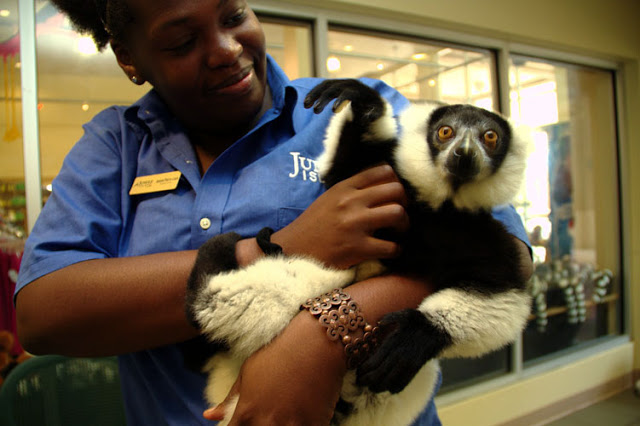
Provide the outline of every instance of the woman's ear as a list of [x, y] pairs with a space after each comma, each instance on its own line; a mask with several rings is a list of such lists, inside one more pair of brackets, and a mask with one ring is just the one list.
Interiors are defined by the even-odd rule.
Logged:
[[146, 81], [140, 74], [132, 60], [131, 56], [130, 51], [126, 46], [119, 42], [115, 41], [111, 41], [111, 47], [116, 57], [118, 64], [125, 74], [134, 84], [141, 85]]

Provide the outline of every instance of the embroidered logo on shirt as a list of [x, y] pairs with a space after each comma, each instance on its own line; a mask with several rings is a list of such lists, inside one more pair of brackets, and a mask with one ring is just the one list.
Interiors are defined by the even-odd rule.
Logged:
[[288, 174], [291, 179], [300, 178], [306, 181], [317, 182], [321, 182], [321, 181], [316, 165], [316, 161], [312, 159], [304, 157], [298, 152], [289, 152], [293, 160], [293, 172]]

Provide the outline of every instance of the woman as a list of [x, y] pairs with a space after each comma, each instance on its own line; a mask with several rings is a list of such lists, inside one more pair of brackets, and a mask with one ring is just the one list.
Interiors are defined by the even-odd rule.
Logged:
[[[180, 347], [199, 333], [186, 320], [183, 308], [185, 285], [199, 247], [211, 237], [232, 230], [246, 237], [235, 246], [238, 263], [243, 266], [263, 255], [253, 236], [266, 225], [277, 230], [271, 237], [288, 254], [309, 254], [329, 265], [345, 268], [367, 259], [393, 257], [399, 249], [396, 244], [372, 237], [375, 229], [393, 227], [400, 231], [407, 228], [403, 189], [388, 165], [363, 172], [325, 192], [313, 175], [313, 158], [317, 157], [330, 111], [317, 115], [301, 106], [305, 95], [319, 80], [305, 79], [290, 83], [265, 52], [265, 41], [259, 22], [244, 0], [84, 0], [55, 2], [82, 31], [91, 33], [100, 48], [110, 43], [121, 69], [134, 84], [150, 83], [154, 89], [132, 106], [106, 109], [85, 126], [85, 134], [66, 158], [49, 199], [28, 241], [16, 294], [19, 333], [26, 348], [35, 353], [60, 353], [76, 356], [119, 355], [128, 424], [208, 424], [202, 416], [204, 378], [183, 368]], [[232, 423], [326, 425], [331, 418], [346, 365], [341, 346], [329, 342], [315, 319], [302, 311], [278, 338], [246, 361], [234, 391], [240, 398]], [[372, 279], [346, 289], [372, 323], [387, 312], [417, 305], [429, 292], [429, 285], [403, 276]], [[399, 109], [407, 101], [382, 83], [368, 81]], [[439, 424], [432, 401], [416, 424]], [[143, 178], [152, 182], [148, 192], [129, 191]], [[175, 188], [154, 187], [164, 177], [175, 179]], [[517, 216], [506, 219], [523, 236]], [[524, 263], [529, 262], [526, 246], [522, 243]], [[207, 412], [208, 419], [220, 416], [216, 410]]]

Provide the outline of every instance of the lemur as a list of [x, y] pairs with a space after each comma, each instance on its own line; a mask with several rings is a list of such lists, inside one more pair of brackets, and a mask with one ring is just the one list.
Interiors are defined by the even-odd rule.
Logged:
[[[333, 425], [409, 425], [431, 399], [438, 374], [438, 357], [477, 357], [513, 342], [525, 326], [531, 302], [525, 287], [517, 241], [491, 213], [491, 208], [511, 202], [523, 181], [531, 133], [496, 113], [470, 105], [412, 104], [396, 118], [391, 106], [374, 90], [356, 79], [324, 80], [309, 93], [304, 104], [318, 113], [334, 100], [333, 112], [324, 141], [324, 153], [316, 160], [326, 188], [368, 167], [383, 162], [391, 164], [407, 191], [410, 230], [401, 236], [402, 252], [396, 259], [380, 261], [373, 269], [371, 262], [346, 270], [331, 269], [308, 257], [278, 255], [266, 257], [243, 269], [235, 269], [232, 249], [239, 236], [224, 234], [201, 247], [187, 290], [187, 314], [211, 341], [223, 342], [229, 350], [214, 354], [206, 368], [210, 379], [205, 395], [211, 404], [221, 403], [237, 376], [242, 362], [280, 333], [307, 299], [346, 286], [373, 273], [394, 272], [421, 276], [437, 288], [417, 308], [388, 313], [378, 324], [388, 332], [370, 357], [344, 377], [340, 407], [336, 409]], [[236, 405], [230, 404], [225, 419], [229, 420]], [[210, 259], [228, 259], [213, 266]]]

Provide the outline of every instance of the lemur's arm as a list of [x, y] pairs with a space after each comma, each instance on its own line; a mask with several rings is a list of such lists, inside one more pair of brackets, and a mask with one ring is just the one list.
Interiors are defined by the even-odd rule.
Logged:
[[[392, 330], [375, 353], [361, 365], [358, 371], [358, 382], [376, 392], [389, 391], [396, 393], [404, 389], [423, 365], [432, 358], [477, 357], [505, 346], [515, 340], [525, 326], [530, 309], [530, 296], [526, 290], [518, 289], [488, 295], [457, 288], [449, 288], [437, 292], [426, 298], [417, 309], [407, 309], [386, 315], [381, 321], [382, 326], [389, 326]], [[527, 282], [533, 268], [529, 248], [516, 237], [512, 237], [520, 260], [520, 277], [513, 277], [519, 282]]]
[[397, 125], [392, 106], [374, 89], [357, 80], [349, 79], [326, 80], [312, 89], [305, 99], [305, 107], [314, 109], [316, 113], [320, 112], [331, 102], [335, 100], [332, 108], [335, 113], [329, 125], [324, 142], [324, 152], [316, 161], [325, 186], [331, 187], [363, 169], [384, 162], [390, 162], [397, 135]]

